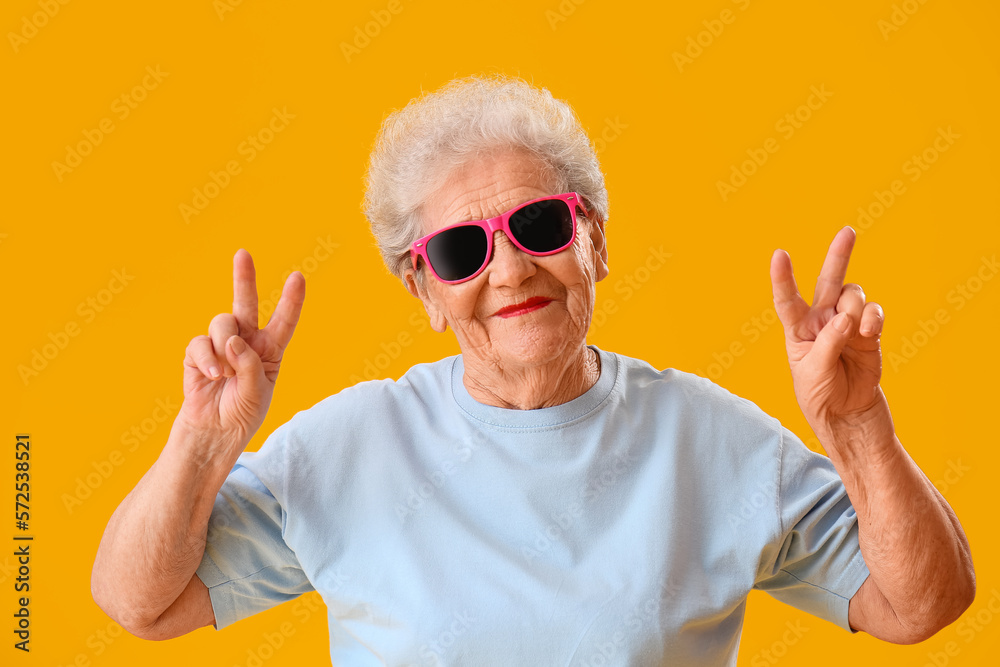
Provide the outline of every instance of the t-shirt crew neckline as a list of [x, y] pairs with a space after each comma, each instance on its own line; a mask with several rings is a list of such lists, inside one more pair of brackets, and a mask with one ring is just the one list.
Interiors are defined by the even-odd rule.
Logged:
[[471, 417], [479, 421], [499, 428], [522, 429], [536, 429], [563, 425], [583, 417], [601, 406], [608, 398], [619, 381], [619, 361], [614, 353], [604, 351], [594, 345], [587, 345], [599, 355], [601, 367], [601, 373], [597, 382], [581, 396], [562, 404], [545, 408], [529, 410], [511, 409], [488, 405], [478, 402], [470, 395], [463, 382], [464, 372], [464, 362], [461, 354], [455, 356], [452, 368], [452, 393], [459, 407]]

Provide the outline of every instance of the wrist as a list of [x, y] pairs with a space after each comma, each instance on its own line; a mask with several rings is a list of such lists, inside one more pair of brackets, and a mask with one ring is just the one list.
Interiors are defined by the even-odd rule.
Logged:
[[843, 465], [876, 465], [895, 456], [902, 447], [896, 435], [887, 402], [880, 388], [877, 397], [867, 409], [853, 414], [823, 421], [813, 427], [815, 434], [831, 459], [839, 469]]
[[192, 424], [178, 415], [173, 424], [163, 452], [181, 460], [189, 473], [198, 476], [207, 475], [224, 479], [247, 444], [230, 435], [214, 429], [200, 427]]

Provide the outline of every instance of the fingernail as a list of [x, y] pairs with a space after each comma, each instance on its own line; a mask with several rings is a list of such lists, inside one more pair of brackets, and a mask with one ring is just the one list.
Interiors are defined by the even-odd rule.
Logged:
[[235, 336], [230, 339], [230, 345], [234, 352], [237, 356], [241, 355], [246, 349], [246, 345], [240, 336]]
[[214, 366], [209, 369], [209, 373], [210, 375], [213, 379], [217, 379], [220, 375], [220, 369]]
[[838, 314], [833, 323], [837, 330], [838, 330], [842, 333], [847, 333], [849, 326], [849, 322], [848, 317], [849, 317], [846, 313]]

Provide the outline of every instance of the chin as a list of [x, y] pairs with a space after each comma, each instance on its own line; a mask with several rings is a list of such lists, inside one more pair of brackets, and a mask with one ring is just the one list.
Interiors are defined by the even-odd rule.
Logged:
[[528, 366], [545, 364], [572, 352], [584, 344], [584, 337], [575, 337], [567, 331], [550, 327], [525, 327], [517, 332], [508, 332], [499, 340], [494, 340], [493, 346], [507, 363]]

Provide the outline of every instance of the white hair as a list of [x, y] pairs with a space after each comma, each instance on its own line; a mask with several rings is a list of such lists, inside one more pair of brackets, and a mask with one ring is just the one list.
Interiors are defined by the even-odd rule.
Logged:
[[409, 247], [422, 234], [421, 207], [448, 176], [475, 156], [505, 150], [525, 150], [550, 168], [560, 192], [579, 192], [592, 219], [608, 219], [608, 199], [604, 179], [594, 147], [569, 104], [519, 78], [496, 74], [453, 79], [434, 93], [425, 92], [385, 118], [375, 140], [365, 181], [366, 187], [363, 209], [386, 267], [401, 280], [409, 263]]

